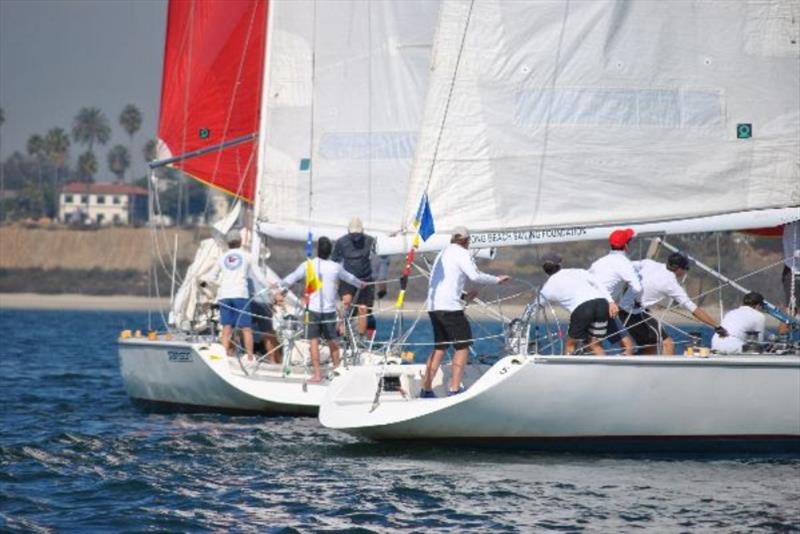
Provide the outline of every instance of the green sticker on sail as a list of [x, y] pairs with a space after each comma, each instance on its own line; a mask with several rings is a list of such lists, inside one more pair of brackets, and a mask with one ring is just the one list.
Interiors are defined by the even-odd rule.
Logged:
[[199, 131], [199, 137], [204, 140], [209, 138], [210, 136], [210, 130], [207, 128], [201, 128]]
[[300, 171], [307, 171], [310, 169], [310, 165], [311, 163], [309, 158], [304, 158], [300, 160], [300, 168], [299, 166]]
[[752, 124], [748, 123], [741, 123], [737, 125], [737, 139], [748, 139], [752, 137]]

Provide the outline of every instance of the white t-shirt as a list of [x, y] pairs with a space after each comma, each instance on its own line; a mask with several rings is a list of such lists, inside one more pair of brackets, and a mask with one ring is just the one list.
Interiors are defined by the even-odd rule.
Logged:
[[633, 294], [634, 298], [638, 300], [642, 291], [642, 286], [639, 276], [624, 250], [613, 250], [608, 254], [598, 259], [591, 266], [589, 271], [608, 292], [616, 302], [620, 301], [627, 286]]
[[755, 331], [759, 332], [758, 340], [763, 341], [765, 326], [765, 318], [763, 314], [750, 306], [743, 305], [726, 313], [721, 322], [721, 326], [725, 328], [729, 335], [723, 338], [716, 334], [712, 338], [712, 349], [722, 352], [740, 352], [747, 337], [747, 331]]
[[540, 295], [547, 301], [561, 305], [572, 313], [579, 305], [590, 300], [602, 298], [611, 303], [613, 299], [609, 293], [589, 271], [582, 269], [562, 269], [550, 276], [540, 291]]
[[[344, 280], [357, 288], [361, 287], [362, 282], [355, 276], [344, 270], [341, 264], [328, 260], [316, 258], [312, 260], [314, 271], [322, 284], [322, 288], [311, 294], [309, 301], [309, 310], [320, 313], [328, 313], [336, 311], [338, 280]], [[282, 284], [288, 287], [301, 280], [305, 280], [307, 265], [305, 260], [291, 273], [282, 279]]]
[[474, 283], [491, 284], [499, 284], [499, 278], [482, 272], [478, 270], [468, 250], [457, 244], [451, 243], [438, 254], [434, 262], [431, 273], [426, 304], [429, 311], [452, 311], [463, 310], [464, 306], [461, 297], [467, 279]]
[[796, 221], [784, 225], [782, 242], [783, 240], [784, 264], [795, 272], [800, 272], [800, 221]]
[[[665, 298], [671, 298], [690, 312], [694, 312], [698, 307], [688, 296], [685, 290], [679, 283], [674, 273], [666, 268], [665, 264], [647, 259], [631, 262], [641, 276], [642, 292], [640, 301], [643, 307], [647, 308], [658, 303]], [[623, 295], [620, 307], [629, 312], [633, 311], [635, 296], [629, 291]]]
[[219, 285], [216, 297], [218, 301], [222, 299], [241, 298], [250, 298], [247, 280], [250, 276], [263, 286], [268, 286], [266, 279], [258, 269], [255, 262], [250, 254], [241, 248], [236, 248], [227, 251], [217, 262], [209, 273], [208, 279], [217, 281]]

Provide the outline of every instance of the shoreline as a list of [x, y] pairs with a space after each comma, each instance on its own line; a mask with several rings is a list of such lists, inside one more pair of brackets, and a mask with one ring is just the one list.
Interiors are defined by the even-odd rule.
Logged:
[[66, 294], [9, 293], [0, 293], [0, 309], [53, 310], [84, 310], [107, 311], [146, 311], [162, 309], [169, 306], [169, 299], [165, 298], [158, 299], [129, 295], [100, 295]]

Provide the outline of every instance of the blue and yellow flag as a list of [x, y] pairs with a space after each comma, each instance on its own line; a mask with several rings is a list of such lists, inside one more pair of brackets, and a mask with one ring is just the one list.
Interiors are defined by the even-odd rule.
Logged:
[[306, 298], [317, 291], [322, 287], [322, 283], [315, 271], [311, 257], [313, 252], [313, 237], [312, 232], [309, 231], [307, 237], [305, 252], [307, 257], [306, 264], [305, 291]]

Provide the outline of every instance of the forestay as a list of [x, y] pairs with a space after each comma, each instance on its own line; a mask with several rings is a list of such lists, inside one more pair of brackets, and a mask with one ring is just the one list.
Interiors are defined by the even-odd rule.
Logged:
[[303, 238], [309, 226], [336, 227], [343, 233], [351, 216], [362, 217], [369, 232], [396, 231], [403, 226], [403, 212], [427, 83], [432, 39], [440, 2], [423, 0], [393, 1], [303, 0], [271, 4], [269, 65], [266, 72], [265, 114], [261, 139], [263, 153], [259, 181], [259, 220], [295, 229]]
[[[730, 2], [692, 1], [671, 2], [567, 1], [510, 2], [495, 0], [445, 0], [435, 42], [430, 86], [410, 192], [406, 199], [404, 221], [410, 224], [422, 193], [427, 190], [439, 232], [465, 223], [474, 231], [569, 228], [647, 223], [776, 208], [783, 218], [800, 217], [800, 31], [800, 2], [774, 0]], [[724, 229], [723, 219], [712, 218], [702, 230]], [[753, 218], [753, 227], [770, 223]]]

